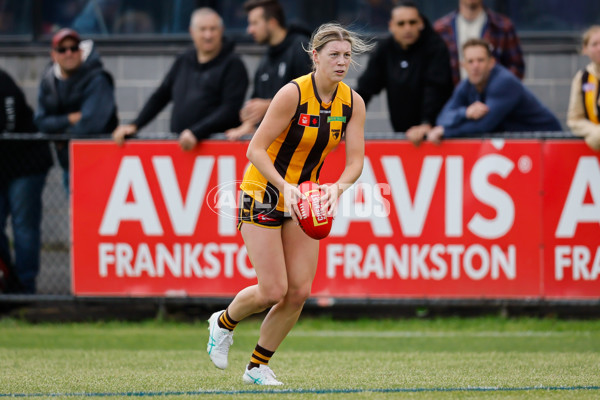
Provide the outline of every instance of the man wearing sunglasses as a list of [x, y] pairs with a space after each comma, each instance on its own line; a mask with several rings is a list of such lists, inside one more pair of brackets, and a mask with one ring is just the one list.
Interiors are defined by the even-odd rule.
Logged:
[[433, 30], [429, 22], [419, 11], [415, 3], [409, 0], [401, 0], [392, 10], [389, 22], [389, 36], [381, 40], [368, 61], [368, 65], [358, 81], [357, 91], [366, 102], [382, 90], [386, 89], [388, 110], [394, 132], [406, 132], [407, 138], [418, 145], [435, 123], [437, 115], [452, 92], [453, 88], [448, 51], [444, 42]]
[[[105, 70], [99, 56], [90, 40], [81, 41], [79, 34], [71, 29], [63, 28], [54, 35], [51, 42], [51, 62], [43, 73], [38, 94], [38, 106], [35, 118], [35, 123], [40, 131], [46, 133], [66, 133], [73, 137], [109, 135], [118, 124], [117, 113], [112, 76]], [[64, 171], [65, 190], [69, 191], [68, 158], [68, 148], [66, 140], [55, 143], [59, 162]]]

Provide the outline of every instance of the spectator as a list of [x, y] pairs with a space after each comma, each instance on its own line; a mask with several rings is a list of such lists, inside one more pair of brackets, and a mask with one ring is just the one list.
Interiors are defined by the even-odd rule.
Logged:
[[241, 125], [225, 132], [229, 139], [234, 140], [238, 139], [244, 135], [253, 134], [258, 123], [262, 120], [271, 101], [276, 92], [285, 84], [293, 79], [311, 72], [311, 61], [304, 49], [308, 42], [310, 32], [306, 32], [299, 27], [293, 27], [287, 28], [283, 9], [277, 0], [249, 0], [244, 4], [244, 8], [248, 15], [248, 32], [257, 44], [265, 44], [269, 46], [255, 73], [253, 93], [240, 112]]
[[153, 19], [147, 12], [140, 10], [129, 10], [120, 16], [116, 21], [114, 25], [114, 32], [118, 34], [147, 34], [156, 32]]
[[71, 27], [82, 34], [100, 34], [107, 35], [113, 32], [113, 26], [118, 17], [121, 6], [122, 0], [90, 0], [82, 11], [75, 19]]
[[200, 8], [192, 13], [189, 30], [195, 47], [178, 56], [162, 83], [150, 97], [133, 123], [119, 126], [113, 133], [113, 138], [118, 145], [122, 145], [125, 137], [134, 134], [153, 119], [169, 102], [173, 101], [170, 126], [171, 132], [179, 132], [179, 144], [183, 150], [192, 150], [200, 139], [204, 139], [215, 133], [222, 132], [239, 124], [239, 111], [242, 107], [248, 84], [247, 71], [240, 57], [233, 52], [234, 44], [223, 39], [224, 26], [221, 17], [211, 8]]
[[596, 151], [600, 151], [600, 99], [599, 95], [600, 69], [600, 25], [594, 25], [587, 30], [583, 36], [583, 54], [589, 57], [590, 61], [586, 68], [577, 72], [573, 79], [572, 84], [567, 119], [567, 124], [575, 135], [584, 137], [587, 144], [590, 148]]
[[[112, 76], [104, 68], [99, 55], [95, 50], [93, 42], [89, 40], [81, 41], [79, 34], [71, 29], [63, 28], [53, 36], [51, 53], [52, 61], [43, 73], [38, 94], [38, 107], [35, 117], [35, 123], [41, 132], [53, 134], [67, 133], [72, 137], [88, 137], [110, 133], [118, 124], [117, 113]], [[65, 189], [69, 192], [69, 175], [68, 146], [66, 141], [56, 142], [58, 159], [63, 171]]]
[[459, 9], [450, 13], [434, 22], [434, 29], [441, 35], [449, 49], [454, 82], [456, 86], [461, 80], [466, 78], [466, 71], [461, 66], [463, 54], [459, 51], [467, 40], [474, 38], [483, 38], [493, 46], [493, 54], [499, 63], [505, 67], [521, 80], [523, 79], [525, 66], [518, 36], [510, 19], [483, 6], [483, 0], [459, 0]]
[[438, 142], [442, 136], [446, 137], [473, 136], [485, 133], [498, 132], [547, 131], [559, 131], [562, 127], [556, 118], [519, 80], [504, 67], [496, 63], [489, 43], [481, 39], [471, 39], [463, 45], [464, 65], [469, 76], [455, 88], [452, 96], [440, 113], [437, 120], [438, 125], [428, 133], [427, 138], [434, 142]]
[[433, 30], [428, 20], [421, 14], [413, 1], [404, 0], [392, 9], [389, 25], [390, 35], [379, 42], [375, 51], [371, 56], [365, 70], [358, 80], [357, 91], [363, 98], [367, 102], [382, 89], [386, 89], [388, 109], [394, 132], [404, 132], [413, 143], [418, 144], [435, 123], [437, 115], [450, 96], [453, 88], [448, 51], [444, 42]]
[[[40, 266], [40, 256], [41, 234], [40, 229], [42, 213], [42, 193], [48, 171], [52, 163], [48, 142], [27, 140], [2, 140], [0, 144], [0, 262], [14, 273], [16, 278], [9, 280], [15, 283], [13, 287], [4, 288], [8, 291], [27, 293], [36, 293], [36, 279]], [[17, 133], [38, 131], [33, 122], [33, 112], [26, 102], [23, 92], [5, 72], [0, 70], [0, 132], [10, 132]], [[14, 263], [13, 263], [6, 230], [7, 219], [10, 214], [14, 243]]]

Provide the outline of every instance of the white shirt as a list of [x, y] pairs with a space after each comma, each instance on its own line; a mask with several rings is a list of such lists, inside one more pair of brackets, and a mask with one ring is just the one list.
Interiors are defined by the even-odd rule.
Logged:
[[[466, 19], [460, 14], [457, 15], [456, 22], [456, 36], [459, 60], [462, 64], [463, 59], [462, 47], [467, 40], [474, 38], [481, 38], [483, 29], [487, 21], [487, 15], [483, 10], [475, 19], [470, 21]], [[467, 77], [466, 70], [460, 65], [460, 72], [461, 80]]]

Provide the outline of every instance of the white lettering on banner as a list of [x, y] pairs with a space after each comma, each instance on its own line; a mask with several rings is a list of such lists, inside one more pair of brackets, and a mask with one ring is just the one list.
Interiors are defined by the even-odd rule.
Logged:
[[201, 208], [205, 198], [206, 190], [211, 173], [214, 161], [214, 157], [196, 157], [194, 164], [187, 194], [185, 201], [182, 200], [181, 189], [179, 185], [171, 157], [160, 156], [152, 157], [152, 161], [158, 180], [165, 203], [175, 234], [179, 236], [188, 236], [193, 234], [195, 230]]
[[[352, 222], [369, 222], [373, 232], [376, 237], [392, 237], [393, 231], [389, 219], [389, 203], [382, 195], [389, 195], [388, 185], [383, 185], [377, 182], [369, 157], [365, 157], [363, 169], [361, 174], [357, 181], [340, 199], [336, 216], [330, 235], [332, 237], [342, 237], [347, 235], [349, 227]], [[362, 194], [360, 203], [356, 201], [357, 196], [353, 194], [359, 191]]]
[[[224, 193], [220, 195], [230, 198], [230, 202], [219, 201], [219, 210], [222, 211], [218, 213], [218, 231], [221, 236], [237, 236], [237, 219], [226, 217], [229, 215], [237, 215], [237, 205], [236, 201], [237, 187], [231, 186], [227, 186]], [[226, 182], [236, 182], [235, 169], [236, 161], [234, 156], [222, 156], [218, 158], [218, 180], [219, 184]]]
[[376, 244], [367, 245], [365, 252], [359, 244], [329, 244], [326, 248], [326, 270], [327, 278], [334, 279], [338, 276], [338, 270], [342, 269], [343, 277], [347, 279], [367, 279], [373, 277], [380, 279], [391, 279], [397, 277], [404, 280], [430, 279], [437, 280], [448, 279], [459, 280], [463, 272], [467, 279], [480, 280], [488, 277], [494, 280], [500, 279], [501, 275], [510, 281], [516, 279], [516, 245], [509, 245], [505, 252], [499, 245], [492, 245], [489, 249], [480, 244], [474, 244], [466, 247], [462, 245], [445, 245], [441, 244], [427, 245], [411, 245], [405, 244], [399, 247], [389, 244], [383, 245], [383, 250]]
[[589, 280], [593, 281], [597, 280], [600, 275], [600, 246], [596, 248], [594, 257], [592, 262], [592, 250], [585, 246], [555, 246], [555, 279], [559, 281], [563, 280], [565, 275], [564, 268], [572, 268], [572, 278], [574, 281], [583, 280]]
[[[391, 193], [402, 231], [405, 237], [417, 237], [421, 235], [431, 204], [434, 192], [439, 180], [440, 171], [444, 160], [442, 156], [428, 156], [424, 158], [414, 198], [412, 201], [401, 158], [397, 156], [382, 156], [381, 160], [387, 181], [391, 188]], [[467, 226], [473, 234], [486, 239], [496, 239], [506, 234], [514, 225], [515, 211], [514, 202], [508, 193], [490, 184], [488, 180], [490, 175], [496, 174], [506, 179], [514, 168], [514, 163], [506, 157], [494, 153], [479, 158], [473, 167], [470, 178], [471, 190], [476, 198], [496, 211], [495, 219], [487, 220], [478, 213], [473, 216]], [[464, 169], [462, 157], [450, 156], [446, 158], [445, 233], [447, 237], [459, 237], [463, 235], [463, 181]]]
[[385, 156], [380, 159], [383, 166], [387, 181], [391, 187], [391, 191], [399, 221], [404, 236], [409, 237], [416, 237], [421, 235], [424, 223], [430, 207], [431, 201], [441, 168], [443, 160], [441, 156], [429, 156], [425, 157], [419, 179], [414, 201], [411, 201], [408, 185], [400, 157], [396, 156]]
[[175, 277], [215, 279], [219, 277], [232, 278], [236, 270], [243, 278], [252, 279], [256, 276], [253, 267], [246, 262], [247, 254], [245, 246], [240, 246], [234, 243], [215, 243], [211, 242], [204, 244], [176, 243], [169, 247], [161, 243], [155, 245], [152, 250], [147, 243], [139, 243], [135, 249], [130, 243], [98, 243], [99, 277], [105, 277], [112, 275], [118, 277], [139, 277], [162, 278], [168, 273]]
[[490, 239], [496, 239], [505, 235], [513, 225], [515, 214], [515, 207], [512, 198], [505, 192], [490, 184], [488, 181], [489, 176], [496, 173], [505, 179], [514, 168], [514, 163], [505, 157], [494, 154], [490, 154], [478, 160], [474, 166], [471, 175], [471, 188], [475, 197], [483, 203], [488, 205], [496, 210], [496, 217], [491, 220], [485, 219], [478, 213], [473, 216], [468, 225], [470, 231], [481, 238]]
[[449, 156], [446, 160], [446, 188], [445, 213], [445, 223], [446, 221], [445, 232], [447, 237], [461, 237], [463, 234], [463, 190], [464, 192], [463, 184], [464, 180], [463, 178], [464, 170], [462, 157], [454, 156]]
[[[570, 238], [574, 237], [578, 223], [600, 223], [600, 162], [596, 157], [588, 156], [584, 157], [580, 157], [576, 169], [555, 234], [556, 238]], [[588, 188], [594, 204], [585, 204], [585, 199]]]
[[[102, 220], [99, 231], [99, 234], [103, 236], [111, 236], [116, 235], [121, 221], [139, 221], [145, 234], [149, 236], [158, 236], [163, 234], [163, 230], [160, 223], [140, 158], [136, 156], [124, 156], [118, 170]], [[134, 198], [134, 202], [127, 202], [127, 197], [131, 189]]]
[[[163, 234], [163, 230], [140, 158], [136, 156], [125, 156], [122, 160], [105, 209], [99, 231], [102, 236], [115, 236], [122, 221], [139, 221], [145, 236], [159, 236]], [[194, 233], [205, 197], [207, 187], [214, 165], [214, 157], [196, 157], [187, 193], [184, 201], [171, 157], [157, 156], [151, 158], [171, 224], [176, 235], [181, 236], [188, 236]], [[233, 172], [223, 172], [218, 178], [229, 179]], [[226, 161], [221, 165], [225, 168], [235, 169], [235, 165]], [[133, 196], [133, 201], [128, 202], [127, 198], [130, 190]], [[231, 236], [231, 229], [224, 227], [224, 232]]]

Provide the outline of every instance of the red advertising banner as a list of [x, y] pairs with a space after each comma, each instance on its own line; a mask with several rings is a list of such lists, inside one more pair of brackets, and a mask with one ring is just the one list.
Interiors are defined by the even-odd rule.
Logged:
[[550, 298], [600, 298], [600, 154], [592, 151], [582, 142], [546, 141], [543, 145], [544, 173], [544, 202], [543, 206], [544, 214], [542, 220], [544, 236], [543, 291], [544, 295]]
[[[171, 296], [225, 296], [233, 294], [255, 280], [255, 274], [247, 258], [241, 238], [236, 229], [236, 180], [240, 180], [247, 163], [245, 152], [248, 144], [204, 141], [193, 152], [183, 152], [175, 141], [145, 142], [128, 142], [121, 148], [106, 142], [73, 142], [72, 147], [72, 273], [73, 293], [79, 295]], [[217, 195], [221, 194], [219, 210], [211, 209], [209, 199]]]
[[[418, 147], [403, 141], [368, 141], [366, 147], [365, 165], [359, 181], [341, 197], [331, 234], [321, 242], [319, 265], [312, 292], [312, 296], [366, 298], [540, 298], [552, 287], [551, 296], [590, 296], [594, 286], [580, 287], [583, 280], [548, 281], [548, 244], [548, 220], [545, 209], [563, 209], [566, 196], [558, 192], [550, 199], [545, 185], [574, 178], [576, 160], [553, 173], [553, 182], [548, 182], [547, 166], [554, 158], [567, 163], [566, 156], [549, 156], [541, 141], [468, 140], [445, 142], [440, 147], [425, 143]], [[235, 223], [239, 182], [247, 165], [246, 143], [204, 141], [192, 152], [182, 152], [175, 141], [131, 142], [120, 148], [109, 142], [72, 141], [72, 270], [73, 294], [89, 296], [182, 296], [231, 297], [256, 279]], [[344, 145], [329, 156], [322, 170], [321, 183], [333, 182], [344, 167]], [[579, 252], [579, 236], [563, 243], [571, 243], [570, 257]], [[591, 188], [586, 200], [600, 208], [600, 199]], [[582, 143], [556, 143], [556, 146], [579, 145], [573, 152], [582, 155]], [[571, 277], [573, 268], [561, 267]], [[588, 277], [598, 276], [590, 266]]]
[[[321, 261], [313, 287], [314, 295], [365, 297], [525, 298], [539, 296], [541, 234], [539, 220], [541, 214], [531, 211], [540, 209], [541, 156], [538, 142], [481, 141], [449, 141], [440, 146], [425, 143], [418, 147], [406, 142], [367, 142], [364, 170], [354, 189], [342, 195], [332, 232], [321, 248]], [[332, 169], [323, 167], [323, 182], [335, 179]], [[343, 166], [343, 152], [337, 151], [335, 163]]]

